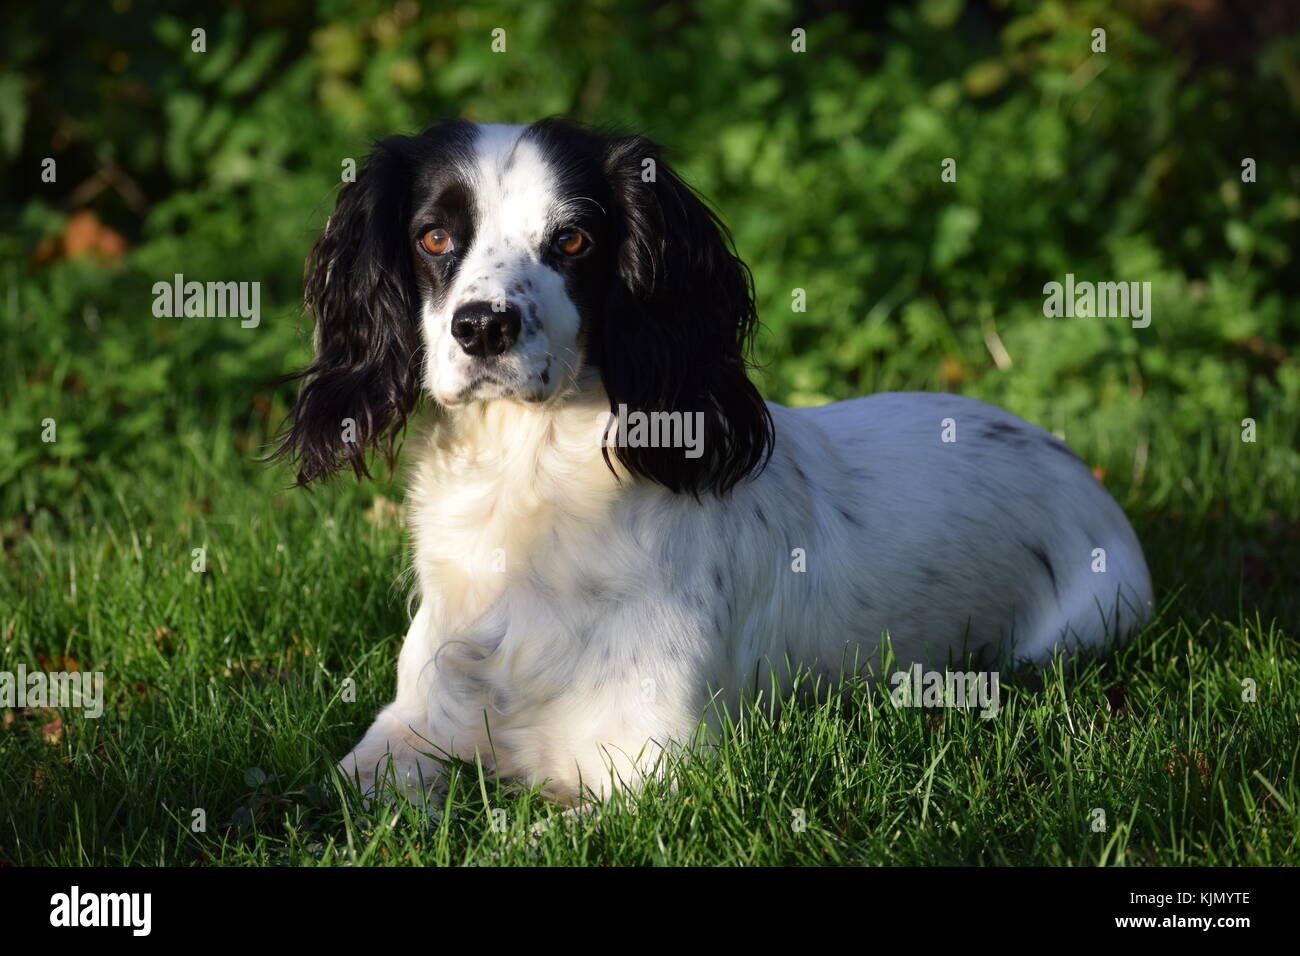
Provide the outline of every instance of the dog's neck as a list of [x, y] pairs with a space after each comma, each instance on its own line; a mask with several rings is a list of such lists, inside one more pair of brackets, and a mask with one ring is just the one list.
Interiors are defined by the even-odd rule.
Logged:
[[[616, 485], [615, 475], [609, 471], [602, 455], [602, 436], [609, 411], [609, 401], [602, 387], [598, 384], [545, 403], [531, 403], [507, 399], [476, 402], [459, 408], [442, 410], [430, 433], [425, 457], [434, 456], [439, 460], [431, 463], [461, 476], [472, 471], [476, 479], [530, 485], [546, 500], [568, 498], [572, 492], [566, 485], [548, 487], [558, 480], [574, 480], [579, 474], [591, 481], [593, 471], [604, 472], [598, 485]], [[627, 477], [620, 467], [619, 477]]]
[[569, 394], [563, 401], [532, 404], [508, 400], [494, 400], [440, 411], [418, 447], [410, 496], [417, 572], [425, 586], [460, 604], [467, 615], [482, 607], [504, 586], [505, 578], [527, 566], [550, 541], [577, 541], [584, 530], [603, 527], [619, 496], [631, 488], [632, 479], [609, 452], [618, 477], [602, 457], [601, 429], [610, 409], [604, 391], [599, 387]]

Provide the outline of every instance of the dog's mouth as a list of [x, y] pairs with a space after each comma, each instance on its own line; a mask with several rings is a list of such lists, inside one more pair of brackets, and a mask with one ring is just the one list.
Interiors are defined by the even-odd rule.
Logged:
[[533, 374], [524, 376], [504, 374], [502, 370], [487, 368], [475, 371], [469, 380], [454, 393], [440, 393], [437, 397], [440, 404], [450, 408], [465, 406], [474, 402], [502, 399], [514, 399], [530, 404], [540, 404], [551, 398], [555, 390], [549, 387], [553, 382], [553, 372], [548, 361], [547, 366]]
[[446, 407], [456, 407], [468, 404], [477, 400], [505, 397], [510, 390], [509, 384], [498, 376], [489, 372], [483, 371], [474, 374], [467, 382], [451, 393], [440, 393], [437, 400]]

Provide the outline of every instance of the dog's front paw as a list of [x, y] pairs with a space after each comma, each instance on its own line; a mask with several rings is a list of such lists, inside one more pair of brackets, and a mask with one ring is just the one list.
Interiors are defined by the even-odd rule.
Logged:
[[369, 751], [364, 746], [359, 746], [339, 762], [337, 769], [350, 788], [354, 787], [364, 807], [369, 811], [377, 803], [390, 804], [405, 801], [431, 809], [441, 795], [443, 782], [441, 768], [430, 758], [413, 752]]
[[425, 738], [423, 716], [414, 710], [391, 704], [382, 711], [353, 750], [338, 763], [338, 771], [356, 790], [367, 810], [376, 802], [390, 805], [403, 801], [429, 807], [440, 797], [445, 789], [443, 765], [433, 756], [438, 752], [436, 745]]

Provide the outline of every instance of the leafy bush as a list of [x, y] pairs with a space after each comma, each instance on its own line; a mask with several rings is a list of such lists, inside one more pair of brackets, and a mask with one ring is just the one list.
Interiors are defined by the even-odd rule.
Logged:
[[[1300, 165], [1282, 131], [1295, 128], [1297, 31], [1257, 38], [1245, 57], [1219, 57], [1177, 4], [986, 2], [937, 0], [864, 12], [849, 4], [601, 1], [584, 7], [531, 3], [455, 8], [323, 2], [307, 13], [275, 5], [168, 12], [153, 4], [75, 4], [14, 14], [5, 32], [0, 114], [6, 230], [0, 238], [3, 409], [0, 413], [0, 504], [8, 515], [51, 509], [100, 482], [101, 470], [164, 467], [188, 430], [209, 435], [218, 420], [249, 457], [266, 441], [290, 394], [272, 381], [306, 357], [298, 304], [302, 257], [330, 211], [345, 159], [360, 159], [373, 138], [448, 115], [521, 122], [554, 112], [637, 128], [673, 147], [683, 173], [715, 201], [754, 271], [765, 329], [758, 348], [764, 391], [774, 400], [806, 404], [887, 388], [958, 389], [1000, 402], [1065, 434], [1101, 464], [1128, 473], [1136, 450], [1205, 432], [1232, 449], [1243, 417], [1257, 418], [1268, 473], [1293, 476], [1300, 464], [1291, 440], [1300, 403], [1300, 308], [1292, 246], [1300, 209]], [[1072, 272], [1078, 279], [1151, 281], [1155, 300], [1150, 328], [1133, 330], [1125, 320], [1044, 317], [1042, 286]], [[154, 318], [152, 286], [179, 273], [190, 279], [261, 282], [263, 322], [253, 330], [233, 320]], [[89, 208], [89, 239], [72, 240], [73, 213]], [[45, 418], [58, 421], [58, 443], [36, 441]], [[58, 161], [56, 183], [39, 178], [45, 156]], [[807, 53], [791, 52], [792, 29], [806, 30]], [[491, 51], [492, 29], [506, 29], [507, 52]], [[1258, 182], [1241, 181], [1244, 157], [1256, 160]], [[1095, 27], [1107, 30], [1107, 52], [1091, 52]], [[206, 29], [206, 53], [191, 51], [193, 29]], [[940, 179], [944, 159], [956, 160], [956, 182]]]

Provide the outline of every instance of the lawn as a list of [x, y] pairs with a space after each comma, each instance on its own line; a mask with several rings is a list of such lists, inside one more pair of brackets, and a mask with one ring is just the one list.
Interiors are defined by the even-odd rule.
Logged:
[[[680, 771], [677, 790], [653, 786], [598, 816], [569, 820], [530, 840], [530, 826], [559, 812], [539, 796], [459, 767], [446, 814], [434, 821], [415, 808], [367, 812], [341, 799], [327, 773], [393, 690], [396, 659], [407, 617], [398, 579], [405, 549], [393, 484], [338, 483], [313, 492], [286, 489], [286, 471], [258, 464], [231, 432], [181, 411], [181, 432], [148, 469], [97, 464], [102, 490], [77, 496], [8, 540], [0, 585], [4, 659], [105, 673], [105, 715], [91, 720], [71, 710], [7, 711], [0, 739], [0, 853], [14, 864], [546, 863], [569, 864], [805, 863], [1274, 864], [1295, 862], [1300, 834], [1297, 738], [1300, 717], [1294, 567], [1300, 494], [1294, 470], [1269, 470], [1250, 444], [1215, 442], [1212, 434], [1154, 447], [1138, 487], [1123, 471], [1111, 483], [1144, 543], [1163, 611], [1129, 646], [1088, 659], [1079, 669], [1003, 675], [1004, 709], [994, 720], [966, 712], [901, 709], [862, 681], [848, 700], [792, 702], [774, 722], [759, 701], [730, 738]], [[194, 571], [194, 548], [206, 548], [206, 571]]]

